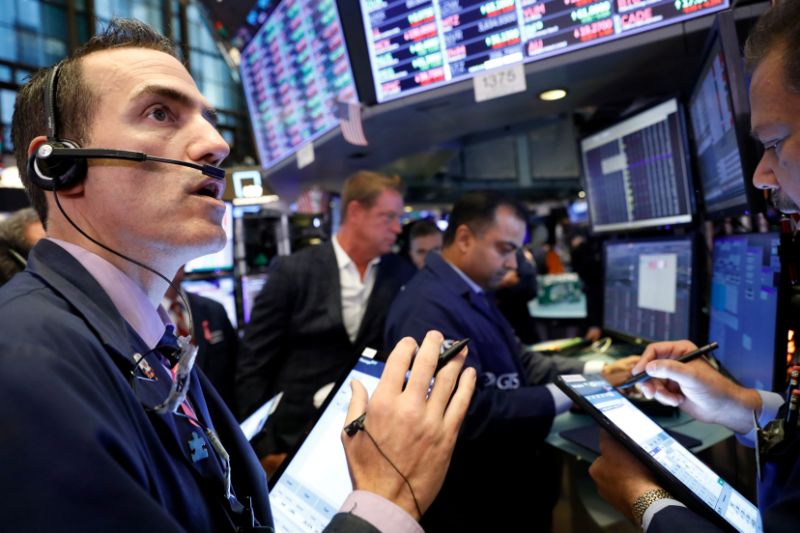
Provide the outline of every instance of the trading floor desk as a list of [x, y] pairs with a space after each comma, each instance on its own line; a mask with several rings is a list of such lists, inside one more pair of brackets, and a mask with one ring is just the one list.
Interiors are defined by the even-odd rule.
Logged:
[[[565, 453], [568, 459], [565, 464], [569, 485], [569, 499], [572, 506], [580, 506], [585, 510], [598, 530], [623, 531], [630, 525], [630, 531], [636, 531], [625, 518], [599, 497], [595, 487], [588, 475], [588, 465], [596, 459], [597, 454], [587, 448], [572, 442], [561, 436], [562, 432], [578, 428], [597, 425], [591, 415], [567, 411], [556, 417], [546, 442]], [[674, 429], [687, 436], [696, 439], [700, 443], [690, 447], [691, 452], [698, 453], [732, 436], [732, 432], [719, 425], [700, 422], [683, 413], [677, 412], [672, 416], [650, 416], [665, 429]], [[605, 354], [592, 354], [578, 357], [585, 360], [594, 359], [604, 359], [610, 362], [615, 358]], [[584, 530], [584, 526], [574, 526], [572, 530]]]

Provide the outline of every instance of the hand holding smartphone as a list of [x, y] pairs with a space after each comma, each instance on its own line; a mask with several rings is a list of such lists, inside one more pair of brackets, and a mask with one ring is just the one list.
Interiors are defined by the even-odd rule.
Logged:
[[[442, 351], [438, 358], [436, 367], [434, 371], [434, 376], [452, 359], [461, 352], [463, 348], [470, 341], [469, 337], [455, 342], [448, 348]], [[349, 436], [354, 436], [358, 431], [363, 429], [366, 413], [363, 413], [344, 428], [345, 433]]]

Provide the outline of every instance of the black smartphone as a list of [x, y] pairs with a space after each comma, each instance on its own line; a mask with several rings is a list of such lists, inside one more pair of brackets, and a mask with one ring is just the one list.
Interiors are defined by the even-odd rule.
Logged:
[[434, 374], [436, 374], [454, 357], [462, 351], [463, 347], [470, 341], [469, 337], [455, 342], [448, 348], [442, 351], [438, 359]]

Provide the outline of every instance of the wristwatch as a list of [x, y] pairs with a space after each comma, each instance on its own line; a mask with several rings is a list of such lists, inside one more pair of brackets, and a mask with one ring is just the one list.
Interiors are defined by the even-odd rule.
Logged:
[[648, 491], [637, 497], [632, 506], [632, 513], [636, 523], [641, 526], [643, 516], [649, 507], [658, 500], [665, 499], [671, 499], [673, 495], [661, 488], [656, 488]]

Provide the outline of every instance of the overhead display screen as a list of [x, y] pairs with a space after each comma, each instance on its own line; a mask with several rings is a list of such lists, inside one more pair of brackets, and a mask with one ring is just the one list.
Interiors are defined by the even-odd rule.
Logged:
[[532, 61], [706, 14], [729, 7], [730, 0], [413, 0], [360, 0], [377, 100], [383, 102], [462, 79], [481, 71], [520, 61]]
[[284, 0], [277, 6], [249, 44], [243, 49], [240, 66], [244, 87], [262, 166], [266, 168], [295, 152], [299, 147], [338, 126], [339, 120], [336, 115], [337, 101], [356, 102], [357, 95], [335, 0]]

